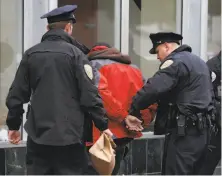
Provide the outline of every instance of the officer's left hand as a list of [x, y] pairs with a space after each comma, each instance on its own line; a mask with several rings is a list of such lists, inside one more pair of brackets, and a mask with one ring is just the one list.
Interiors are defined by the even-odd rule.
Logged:
[[21, 140], [21, 136], [20, 131], [13, 130], [9, 130], [8, 132], [8, 136], [9, 142], [11, 142], [13, 144], [19, 144], [19, 143]]

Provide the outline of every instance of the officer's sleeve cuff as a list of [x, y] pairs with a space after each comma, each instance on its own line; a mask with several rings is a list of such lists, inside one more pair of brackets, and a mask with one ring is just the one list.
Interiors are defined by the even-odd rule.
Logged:
[[20, 124], [15, 124], [9, 123], [7, 122], [8, 129], [11, 131], [18, 131], [20, 128]]
[[131, 115], [139, 118], [140, 114], [140, 111], [138, 111], [134, 108], [131, 108], [129, 111], [129, 115]]
[[126, 118], [129, 113], [126, 111], [124, 111], [119, 119], [119, 121], [121, 124], [124, 120], [125, 121]]
[[95, 122], [96, 127], [101, 131], [107, 130], [108, 128], [108, 120], [105, 116], [104, 118], [100, 124], [96, 124]]
[[20, 128], [22, 121], [22, 119], [20, 117], [8, 116], [6, 120], [6, 125], [7, 125], [9, 130], [11, 130], [18, 131]]

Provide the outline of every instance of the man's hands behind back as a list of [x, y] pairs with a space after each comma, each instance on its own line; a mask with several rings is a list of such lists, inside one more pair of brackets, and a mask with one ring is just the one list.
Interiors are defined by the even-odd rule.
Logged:
[[142, 121], [138, 119], [138, 118], [131, 115], [128, 115], [125, 119], [126, 127], [128, 130], [133, 131], [139, 132], [143, 130], [142, 123]]

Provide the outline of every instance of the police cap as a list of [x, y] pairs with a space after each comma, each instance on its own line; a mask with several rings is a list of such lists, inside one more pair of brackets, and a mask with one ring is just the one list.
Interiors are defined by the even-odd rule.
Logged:
[[74, 15], [74, 11], [77, 9], [77, 5], [66, 5], [61, 7], [60, 7], [53, 10], [42, 16], [41, 19], [47, 18], [49, 24], [52, 23], [64, 21], [68, 21], [70, 20], [74, 23], [72, 24], [76, 23], [76, 19]]
[[171, 32], [161, 32], [157, 33], [151, 33], [149, 37], [150, 37], [151, 41], [152, 41], [153, 47], [154, 48], [150, 49], [149, 53], [152, 54], [156, 54], [156, 48], [161, 44], [166, 43], [164, 42], [171, 43], [176, 43], [180, 44], [180, 40], [184, 39], [183, 38], [182, 35]]

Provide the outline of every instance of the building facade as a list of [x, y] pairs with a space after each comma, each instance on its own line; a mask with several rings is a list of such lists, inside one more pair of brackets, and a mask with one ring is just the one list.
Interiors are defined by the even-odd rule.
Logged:
[[[46, 31], [47, 20], [40, 19], [40, 16], [54, 8], [68, 4], [77, 4], [79, 8], [75, 11], [77, 22], [74, 27], [73, 37], [77, 39], [82, 43], [90, 47], [97, 42], [106, 42], [119, 49], [125, 54], [129, 54], [131, 56], [133, 63], [137, 65], [142, 71], [146, 79], [150, 77], [158, 70], [159, 62], [154, 55], [150, 55], [148, 52], [152, 45], [149, 39], [149, 34], [154, 32], [165, 31], [172, 31], [182, 34], [184, 38], [182, 43], [190, 45], [193, 49], [193, 52], [206, 61], [220, 50], [221, 46], [221, 0], [125, 0], [0, 0], [0, 59], [1, 63], [0, 96], [0, 126], [4, 124], [7, 113], [7, 109], [5, 106], [5, 100], [7, 93], [15, 74], [18, 65], [21, 60], [23, 52], [30, 47], [40, 42], [42, 36]], [[22, 140], [26, 140], [26, 135], [24, 131]]]
[[[27, 138], [25, 131], [21, 127], [23, 143], [16, 146], [2, 141], [2, 134], [7, 134], [5, 125], [5, 121], [7, 114], [7, 109], [5, 105], [5, 99], [23, 54], [25, 50], [40, 42], [42, 36], [46, 31], [47, 21], [39, 19], [43, 14], [57, 7], [69, 4], [77, 4], [78, 8], [75, 13], [78, 22], [75, 24], [73, 36], [90, 48], [95, 42], [106, 42], [115, 47], [121, 50], [122, 53], [127, 54], [132, 58], [133, 63], [137, 65], [142, 71], [145, 78], [149, 78], [158, 70], [159, 62], [154, 55], [149, 55], [149, 50], [152, 45], [149, 39], [149, 34], [154, 32], [167, 31], [172, 31], [182, 34], [184, 38], [182, 43], [190, 45], [193, 49], [193, 52], [206, 61], [221, 50], [221, 0], [0, 0], [0, 86], [0, 175], [8, 174], [21, 175], [26, 174], [25, 163], [25, 142]], [[150, 125], [140, 140], [135, 140], [130, 146], [131, 150], [122, 164], [120, 174], [159, 174], [161, 170], [162, 151], [164, 140], [164, 136], [153, 136], [152, 132], [152, 125]], [[23, 123], [25, 123], [26, 117], [24, 113]], [[24, 105], [25, 110], [28, 105]]]

